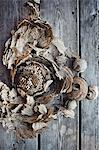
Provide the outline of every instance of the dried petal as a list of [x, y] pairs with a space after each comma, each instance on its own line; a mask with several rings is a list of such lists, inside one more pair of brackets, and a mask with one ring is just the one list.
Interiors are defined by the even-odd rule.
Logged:
[[70, 109], [73, 110], [77, 107], [77, 103], [74, 99], [73, 101], [69, 101], [68, 106], [69, 111]]
[[75, 52], [70, 50], [72, 49], [67, 48], [69, 49], [66, 48], [63, 42], [63, 41], [58, 38], [54, 37], [53, 41], [52, 42], [57, 48], [61, 54], [62, 53], [64, 55], [68, 56], [70, 58], [74, 57], [75, 58], [79, 58], [78, 54], [74, 53]]
[[17, 96], [17, 94], [14, 88], [10, 91], [9, 92], [9, 96], [11, 99], [15, 99]]
[[36, 122], [38, 123], [33, 123], [32, 126], [33, 130], [38, 131], [36, 130], [41, 130], [42, 128], [47, 127], [47, 124], [43, 122]]
[[47, 113], [47, 109], [45, 105], [44, 104], [40, 104], [39, 106], [38, 104], [38, 111], [42, 114], [46, 114]]
[[19, 104], [16, 108], [12, 110], [12, 113], [16, 113], [22, 108], [23, 104]]
[[23, 115], [32, 116], [33, 115], [33, 111], [31, 106], [27, 105], [24, 105], [27, 107], [25, 108], [21, 111], [22, 116]]
[[53, 80], [48, 80], [44, 85], [44, 91], [46, 92], [49, 86], [52, 84]]
[[34, 0], [34, 2], [40, 4], [40, 0]]
[[62, 110], [63, 115], [67, 118], [69, 117], [70, 118], [74, 118], [75, 114], [73, 110], [69, 109], [71, 110], [63, 109], [65, 110]]
[[31, 96], [27, 95], [27, 104], [33, 107], [35, 103], [35, 101], [33, 97], [34, 96]]
[[72, 91], [73, 77], [73, 74], [71, 70], [67, 67], [64, 68], [65, 72], [65, 77], [63, 85], [61, 92], [64, 93], [66, 93], [64, 92], [68, 93]]

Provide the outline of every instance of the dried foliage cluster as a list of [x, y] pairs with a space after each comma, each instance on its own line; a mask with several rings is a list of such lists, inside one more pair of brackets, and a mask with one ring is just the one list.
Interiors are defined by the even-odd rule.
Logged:
[[39, 16], [39, 6], [38, 2], [34, 3], [27, 2], [27, 6], [30, 10], [30, 14], [28, 19], [24, 20], [18, 25], [17, 30], [12, 32], [12, 36], [8, 40], [5, 45], [5, 49], [3, 57], [3, 64], [11, 71], [12, 87], [11, 89], [5, 84], [1, 80], [0, 85], [0, 116], [1, 116], [0, 120], [3, 126], [9, 131], [15, 131], [17, 136], [23, 138], [30, 138], [34, 136], [44, 128], [48, 126], [48, 122], [53, 119], [57, 119], [58, 116], [61, 115], [68, 117], [74, 118], [74, 110], [77, 106], [77, 102], [86, 98], [90, 100], [95, 99], [98, 94], [98, 90], [96, 86], [88, 86], [87, 82], [82, 78], [77, 76], [77, 73], [82, 72], [87, 68], [87, 64], [85, 60], [81, 59], [69, 49], [67, 49], [62, 41], [54, 36], [51, 27], [47, 22], [42, 20]]

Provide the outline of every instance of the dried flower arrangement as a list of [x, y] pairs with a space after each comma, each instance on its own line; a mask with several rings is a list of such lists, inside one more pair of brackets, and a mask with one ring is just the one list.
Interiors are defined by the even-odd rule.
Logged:
[[[7, 131], [15, 131], [17, 136], [23, 138], [30, 138], [34, 136], [38, 133], [44, 128], [48, 126], [48, 122], [53, 119], [57, 119], [60, 114], [66, 117], [74, 118], [74, 110], [77, 105], [77, 101], [83, 100], [86, 98], [90, 100], [97, 98], [98, 94], [98, 90], [97, 86], [88, 86], [87, 82], [82, 78], [77, 76], [77, 73], [86, 71], [87, 65], [86, 61], [82, 59], [69, 49], [66, 48], [61, 40], [55, 37], [54, 37], [51, 26], [40, 18], [38, 9], [39, 5], [38, 1], [33, 3], [27, 1], [27, 8], [28, 6], [31, 12], [28, 19], [24, 20], [18, 25], [17, 30], [12, 32], [11, 38], [7, 41], [5, 45], [5, 49], [3, 57], [3, 64], [11, 71], [12, 87], [14, 88], [10, 88], [0, 80], [0, 122], [2, 123], [3, 127], [7, 128]], [[57, 98], [61, 95], [63, 95], [63, 99]]]

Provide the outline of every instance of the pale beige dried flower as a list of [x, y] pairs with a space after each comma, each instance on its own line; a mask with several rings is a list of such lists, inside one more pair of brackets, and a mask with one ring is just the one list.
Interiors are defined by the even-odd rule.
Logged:
[[77, 106], [77, 102], [74, 100], [70, 101], [69, 101], [68, 105], [68, 109], [74, 110]]
[[82, 59], [75, 59], [75, 60], [73, 64], [73, 69], [78, 72], [84, 72], [86, 69], [87, 68], [87, 64], [86, 60]]
[[99, 90], [97, 86], [89, 86], [88, 88], [87, 99], [91, 100], [95, 100], [98, 96], [99, 92]]

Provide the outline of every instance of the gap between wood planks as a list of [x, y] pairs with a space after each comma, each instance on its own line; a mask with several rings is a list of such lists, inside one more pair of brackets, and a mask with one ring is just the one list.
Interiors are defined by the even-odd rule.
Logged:
[[[80, 0], [77, 0], [77, 47], [80, 58], [81, 56], [81, 46], [80, 33]], [[77, 139], [78, 137], [77, 142], [77, 146], [78, 144], [77, 149], [77, 150], [81, 150], [81, 101], [79, 101], [78, 104], [78, 134]], [[81, 73], [79, 73], [80, 78], [81, 77]]]
[[[37, 147], [38, 145], [38, 150], [41, 150], [41, 138], [39, 133], [38, 135], [38, 143]], [[39, 4], [39, 12], [40, 10], [40, 6]], [[41, 3], [41, 0], [40, 1], [40, 5]]]

